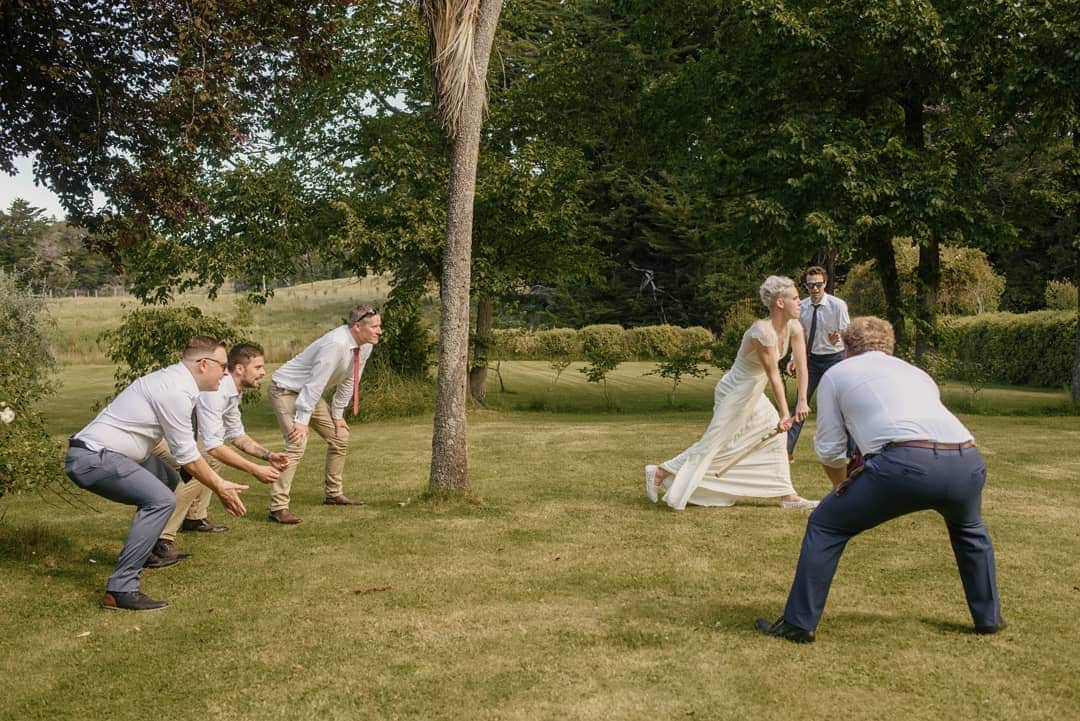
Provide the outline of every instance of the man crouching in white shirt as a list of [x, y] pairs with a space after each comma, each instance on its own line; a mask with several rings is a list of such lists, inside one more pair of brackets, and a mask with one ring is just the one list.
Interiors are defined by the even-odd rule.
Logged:
[[[195, 414], [200, 451], [212, 469], [220, 474], [222, 463], [248, 473], [261, 483], [272, 484], [288, 465], [288, 456], [282, 452], [272, 452], [247, 435], [241, 418], [240, 404], [244, 390], [257, 389], [266, 373], [263, 348], [251, 343], [240, 343], [230, 349], [228, 355], [228, 371], [217, 390], [201, 392], [197, 398]], [[176, 505], [148, 561], [147, 568], [168, 565], [191, 556], [178, 550], [175, 546], [177, 531], [193, 531], [216, 533], [227, 531], [228, 527], [211, 523], [207, 515], [212, 493], [209, 488], [191, 478], [186, 478], [176, 489]], [[175, 463], [164, 440], [153, 451], [175, 467]], [[232, 447], [252, 457], [267, 461], [268, 465], [251, 462], [237, 453]]]
[[[343, 494], [343, 474], [350, 432], [343, 414], [351, 398], [354, 416], [358, 411], [359, 383], [366, 362], [382, 333], [381, 319], [377, 309], [369, 305], [357, 305], [350, 310], [346, 324], [326, 333], [272, 374], [268, 395], [284, 438], [289, 464], [273, 484], [268, 519], [281, 524], [297, 524], [302, 521], [289, 510], [291, 486], [294, 474], [305, 452], [310, 426], [328, 443], [323, 504], [340, 506], [362, 505], [363, 501], [350, 499]], [[325, 389], [336, 387], [330, 407], [322, 397]]]
[[[846, 359], [831, 368], [819, 384], [815, 451], [835, 488], [809, 517], [794, 580], [782, 618], [773, 623], [758, 618], [756, 625], [762, 633], [801, 643], [812, 643], [842, 551], [852, 537], [889, 520], [922, 510], [935, 510], [945, 521], [976, 634], [992, 634], [1006, 627], [1000, 611], [993, 545], [981, 515], [981, 497], [987, 470], [969, 430], [941, 404], [939, 388], [925, 372], [891, 355], [895, 344], [892, 325], [876, 317], [855, 318], [844, 333]], [[848, 434], [862, 453], [863, 464], [846, 473]]]
[[92, 422], [70, 438], [65, 467], [66, 474], [79, 486], [109, 500], [138, 507], [102, 602], [103, 608], [143, 611], [165, 608], [169, 603], [148, 597], [140, 591], [140, 573], [176, 503], [173, 492], [180, 478], [176, 471], [150, 451], [163, 436], [180, 467], [216, 493], [229, 513], [239, 516], [247, 511], [238, 494], [249, 487], [223, 480], [199, 454], [190, 421], [198, 393], [217, 389], [228, 368], [224, 344], [210, 337], [197, 336], [190, 340], [179, 363], [140, 377], [119, 394]]

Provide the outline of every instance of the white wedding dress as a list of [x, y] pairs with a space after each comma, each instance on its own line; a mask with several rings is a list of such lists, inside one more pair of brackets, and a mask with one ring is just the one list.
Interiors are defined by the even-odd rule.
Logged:
[[744, 334], [735, 362], [715, 387], [713, 417], [707, 429], [699, 440], [677, 456], [659, 466], [674, 475], [665, 479], [664, 501], [675, 510], [683, 510], [687, 504], [706, 506], [731, 506], [741, 497], [777, 497], [795, 493], [791, 481], [786, 446], [786, 434], [780, 433], [744, 459], [725, 471], [724, 467], [776, 428], [780, 419], [777, 411], [764, 394], [768, 379], [751, 342], [754, 338], [767, 347], [780, 346], [779, 358], [786, 356], [793, 321], [786, 328], [781, 342], [768, 319], [756, 321]]

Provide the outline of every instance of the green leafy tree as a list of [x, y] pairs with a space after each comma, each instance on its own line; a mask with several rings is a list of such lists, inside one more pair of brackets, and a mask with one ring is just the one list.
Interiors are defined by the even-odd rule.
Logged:
[[120, 325], [101, 334], [98, 341], [109, 359], [117, 365], [114, 375], [114, 392], [119, 393], [132, 382], [146, 374], [178, 362], [190, 338], [197, 335], [206, 335], [220, 340], [229, 347], [243, 340], [235, 329], [226, 321], [211, 315], [204, 315], [199, 308], [192, 306], [173, 306], [164, 308], [146, 307], [136, 308], [125, 315]]
[[54, 391], [52, 375], [55, 364], [45, 333], [46, 318], [43, 303], [17, 284], [12, 274], [0, 269], [0, 390], [0, 496], [13, 492], [40, 488], [61, 478], [60, 449], [45, 430], [43, 419], [37, 408], [38, 401]]
[[685, 377], [703, 378], [708, 375], [708, 370], [700, 366], [712, 348], [705, 346], [688, 346], [690, 347], [673, 352], [657, 364], [654, 370], [647, 372], [643, 375], [657, 375], [672, 382], [671, 390], [668, 397], [669, 405], [674, 405], [676, 392], [679, 385]]

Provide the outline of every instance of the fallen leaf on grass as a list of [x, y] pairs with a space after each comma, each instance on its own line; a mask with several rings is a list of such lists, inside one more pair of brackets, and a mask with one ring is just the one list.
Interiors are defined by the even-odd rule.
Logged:
[[394, 587], [391, 585], [386, 585], [388, 586], [374, 587], [364, 589], [360, 589], [354, 590], [354, 594], [358, 595], [371, 593], [391, 591]]
[[299, 664], [298, 664], [293, 663], [291, 667], [296, 670], [302, 670], [303, 666]]
[[91, 635], [91, 631], [84, 631], [76, 635], [76, 638], [83, 638]]
[[406, 500], [402, 502], [398, 502], [399, 507], [404, 507], [411, 503], [411, 497], [406, 499]]

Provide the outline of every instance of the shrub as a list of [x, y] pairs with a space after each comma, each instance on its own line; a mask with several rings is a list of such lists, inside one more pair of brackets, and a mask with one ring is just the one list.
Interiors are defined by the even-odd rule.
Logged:
[[1047, 309], [1054, 310], [1076, 310], [1078, 306], [1078, 289], [1073, 283], [1066, 281], [1055, 281], [1053, 280], [1048, 282], [1045, 291], [1045, 305]]
[[639, 359], [648, 359], [669, 358], [683, 349], [685, 345], [682, 329], [671, 325], [657, 325], [632, 328], [627, 330], [625, 342], [627, 346], [629, 356]]
[[101, 333], [97, 341], [109, 359], [118, 366], [114, 374], [114, 389], [117, 394], [135, 380], [151, 372], [178, 362], [190, 338], [197, 335], [204, 335], [219, 339], [229, 347], [244, 340], [231, 324], [218, 317], [204, 314], [199, 308], [192, 306], [140, 307], [127, 313], [118, 327]]
[[384, 331], [376, 350], [372, 356], [372, 370], [376, 375], [388, 371], [404, 378], [427, 379], [437, 347], [437, 338], [423, 317], [418, 302], [402, 299], [392, 299], [381, 311]]
[[740, 347], [743, 335], [750, 326], [761, 317], [758, 313], [759, 302], [752, 299], [744, 299], [734, 304], [725, 312], [718, 339], [715, 346], [714, 355], [715, 362], [724, 366], [728, 366], [733, 363]]
[[570, 328], [554, 328], [534, 333], [535, 342], [531, 352], [540, 359], [570, 359], [581, 357], [582, 348], [578, 332]]
[[[967, 247], [941, 246], [941, 284], [938, 296], [938, 312], [945, 314], [967, 315], [997, 311], [1005, 286], [1005, 279], [995, 272], [983, 251]], [[836, 294], [846, 300], [854, 315], [874, 315], [886, 317], [884, 293], [872, 260], [853, 266], [849, 272], [842, 287]], [[918, 248], [907, 238], [896, 238], [893, 242], [901, 288], [902, 302], [907, 309], [915, 306], [917, 294], [916, 273], [918, 262]]]
[[[977, 383], [1062, 387], [1070, 382], [1077, 331], [1077, 315], [1075, 311], [1038, 311], [1026, 314], [996, 313], [947, 319], [943, 324], [941, 351], [972, 374], [978, 375]], [[950, 377], [969, 381], [953, 370]]]
[[36, 402], [53, 391], [51, 377], [55, 363], [46, 340], [44, 309], [42, 302], [32, 297], [18, 286], [15, 277], [0, 270], [0, 390], [0, 496], [13, 492], [35, 489], [62, 478], [61, 450], [46, 432], [43, 420], [35, 408]]
[[610, 406], [612, 402], [606, 381], [609, 373], [625, 360], [627, 351], [624, 331], [620, 326], [604, 324], [584, 327], [580, 332], [583, 353], [588, 364], [586, 367], [579, 369], [586, 377], [589, 382], [601, 384], [602, 392], [605, 402]]

